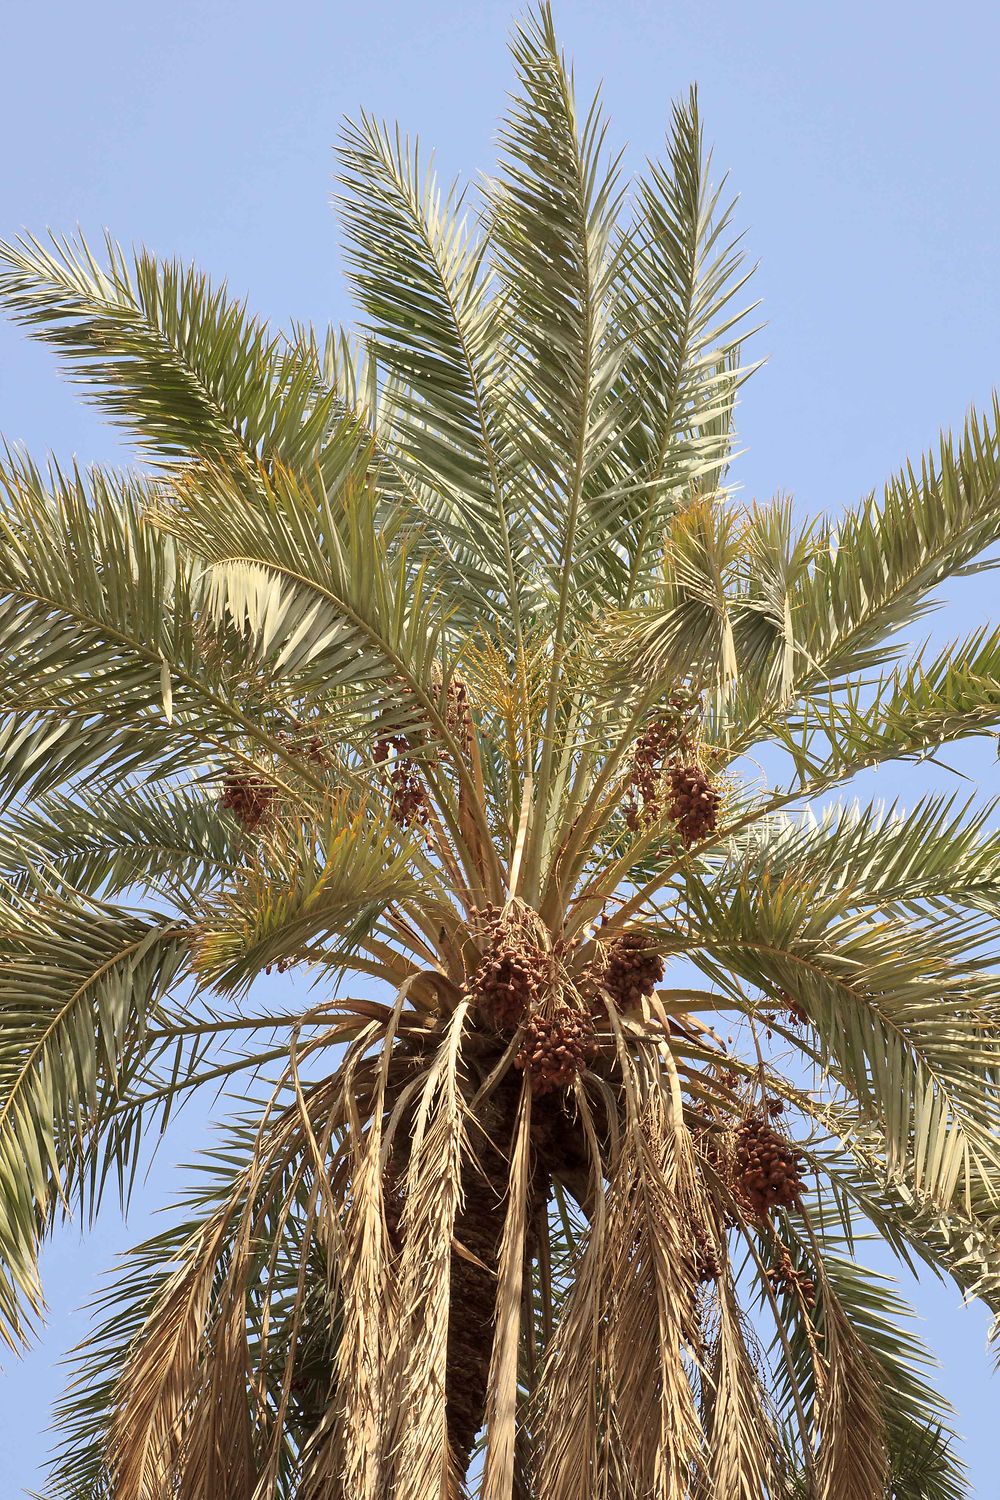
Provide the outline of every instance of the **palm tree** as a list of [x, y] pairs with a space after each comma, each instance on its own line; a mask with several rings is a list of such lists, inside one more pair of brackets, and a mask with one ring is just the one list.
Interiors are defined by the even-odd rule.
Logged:
[[[711, 183], [695, 95], [675, 106], [667, 156], [626, 191], [598, 103], [580, 112], [545, 7], [515, 31], [516, 90], [480, 213], [437, 185], [406, 138], [363, 116], [341, 138], [340, 203], [364, 333], [272, 332], [194, 270], [64, 241], [4, 246], [0, 292], [16, 318], [59, 351], [90, 397], [137, 438], [150, 462], [138, 473], [68, 471], [8, 454], [1, 475], [0, 1328], [17, 1348], [42, 1314], [39, 1247], [65, 1210], [91, 1211], [109, 1181], [126, 1193], [146, 1145], [197, 1088], [231, 1087], [230, 1115], [195, 1170], [190, 1197], [112, 1281], [58, 1418], [62, 1436], [49, 1493], [67, 1500], [429, 1499], [474, 1491], [486, 1500], [754, 1500], [782, 1496], [947, 1500], [967, 1492], [948, 1417], [893, 1285], [856, 1264], [855, 1239], [874, 1234], [1000, 1310], [998, 926], [1000, 841], [983, 809], [931, 794], [905, 813], [828, 798], [861, 771], [994, 729], [1000, 721], [1000, 632], [987, 626], [943, 652], [904, 660], [892, 642], [1000, 536], [1000, 410], [994, 409], [834, 523], [735, 500], [726, 483], [749, 311], [729, 207]], [[270, 968], [295, 971], [268, 1006], [252, 986]]]

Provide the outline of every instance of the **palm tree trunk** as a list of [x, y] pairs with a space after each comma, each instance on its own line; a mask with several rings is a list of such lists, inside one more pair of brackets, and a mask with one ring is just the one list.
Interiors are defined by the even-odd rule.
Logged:
[[472, 1142], [472, 1154], [463, 1172], [463, 1204], [455, 1223], [456, 1246], [452, 1255], [446, 1389], [448, 1434], [456, 1469], [465, 1476], [475, 1441], [484, 1419], [494, 1326], [498, 1262], [508, 1197], [509, 1168], [521, 1082], [520, 1074], [508, 1074], [481, 1108], [478, 1117], [481, 1128]]
[[[463, 1204], [455, 1223], [456, 1248], [452, 1256], [446, 1391], [448, 1436], [456, 1471], [464, 1477], [485, 1413], [496, 1307], [498, 1261], [508, 1202], [509, 1175], [523, 1075], [511, 1070], [477, 1112], [479, 1128], [463, 1173]], [[553, 1173], [570, 1180], [586, 1171], [587, 1159], [578, 1128], [564, 1109], [562, 1100], [553, 1096], [535, 1099], [532, 1114], [532, 1153], [527, 1210], [528, 1237], [524, 1249], [526, 1264], [535, 1252], [535, 1230], [548, 1201]]]

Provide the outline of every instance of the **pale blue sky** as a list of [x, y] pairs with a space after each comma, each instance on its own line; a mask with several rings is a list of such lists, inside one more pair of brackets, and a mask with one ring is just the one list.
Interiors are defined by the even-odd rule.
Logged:
[[[850, 504], [990, 393], [1000, 376], [1000, 215], [996, 163], [1000, 138], [1000, 8], [993, 3], [840, 0], [830, 5], [712, 0], [562, 2], [556, 12], [583, 89], [605, 78], [607, 104], [634, 163], [660, 148], [672, 99], [695, 78], [718, 167], [730, 170], [768, 324], [757, 345], [770, 362], [748, 390], [739, 419], [745, 454], [736, 471], [749, 496], [789, 492], [808, 510]], [[488, 168], [509, 73], [503, 44], [514, 9], [509, 0], [369, 0], [362, 6], [312, 0], [172, 0], [169, 5], [8, 1], [3, 7], [4, 82], [0, 95], [0, 235], [76, 227], [196, 260], [276, 321], [349, 317], [338, 265], [336, 221], [329, 207], [332, 144], [340, 117], [362, 105], [417, 130], [446, 175]], [[110, 1212], [89, 1239], [65, 1233], [46, 1259], [53, 1328], [36, 1352], [0, 1373], [0, 1497], [39, 1483], [47, 1405], [60, 1380], [53, 1361], [84, 1329], [76, 1309], [127, 1236]], [[57, 381], [50, 357], [7, 325], [0, 327], [0, 432], [35, 451], [98, 460], [122, 456], [114, 436]], [[996, 1404], [980, 1312], [961, 1312], [954, 1290], [922, 1287], [917, 1294], [927, 1336], [944, 1360], [942, 1382], [955, 1402], [978, 1497], [998, 1498]], [[202, 1123], [192, 1117], [169, 1140], [130, 1225], [130, 1238], [146, 1231], [147, 1206], [170, 1187], [169, 1164], [197, 1150]], [[957, 589], [934, 631], [958, 633], [978, 623], [994, 602], [992, 582]], [[993, 747], [977, 746], [950, 757], [988, 796], [997, 790]], [[915, 786], [914, 776], [893, 774], [872, 788], [884, 796]]]

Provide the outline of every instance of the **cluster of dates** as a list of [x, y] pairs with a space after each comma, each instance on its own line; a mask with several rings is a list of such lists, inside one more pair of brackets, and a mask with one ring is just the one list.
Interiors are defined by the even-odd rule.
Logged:
[[743, 1120], [735, 1133], [734, 1186], [755, 1217], [764, 1218], [777, 1208], [798, 1206], [803, 1188], [801, 1155], [787, 1139], [777, 1132], [766, 1118], [753, 1114]]
[[550, 1017], [538, 1012], [532, 1015], [524, 1031], [522, 1046], [515, 1059], [516, 1066], [527, 1072], [533, 1094], [539, 1096], [570, 1086], [595, 1057], [598, 1050], [593, 1019], [587, 1012], [563, 1004]]

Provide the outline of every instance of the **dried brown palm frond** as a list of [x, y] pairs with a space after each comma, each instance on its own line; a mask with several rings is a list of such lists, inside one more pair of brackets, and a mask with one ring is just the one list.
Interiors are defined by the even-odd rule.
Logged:
[[607, 1213], [598, 1143], [592, 1112], [579, 1084], [576, 1091], [577, 1103], [590, 1157], [590, 1212], [586, 1232], [575, 1263], [572, 1283], [544, 1354], [544, 1376], [539, 1386], [541, 1409], [537, 1417], [538, 1489], [558, 1500], [582, 1500], [599, 1468], [599, 1414], [604, 1394], [596, 1377], [600, 1366], [601, 1317], [607, 1279]]
[[670, 1497], [684, 1495], [700, 1462], [701, 1432], [684, 1352], [697, 1363], [700, 1353], [696, 1279], [691, 1252], [691, 1221], [704, 1211], [677, 1075], [667, 1049], [648, 1050], [633, 1061], [614, 1013], [610, 1010], [624, 1083], [625, 1115], [620, 1158], [610, 1185], [613, 1207], [608, 1219], [618, 1230], [612, 1236], [608, 1262], [611, 1302], [607, 1343], [608, 1379], [617, 1431], [624, 1443], [638, 1490]]
[[[457, 1007], [417, 1098], [401, 1228], [403, 1247], [399, 1269], [399, 1317], [387, 1363], [390, 1385], [387, 1437], [388, 1459], [398, 1487], [444, 1499], [455, 1488], [451, 1445], [470, 1444], [475, 1435], [461, 1429], [452, 1436], [449, 1430], [448, 1397], [450, 1314], [452, 1310], [453, 1242], [462, 1230], [463, 1158], [469, 1154], [465, 1110], [458, 1079], [466, 1001]], [[468, 1462], [468, 1450], [456, 1454], [461, 1463]]]
[[334, 1410], [324, 1412], [307, 1445], [303, 1467], [303, 1495], [318, 1500], [344, 1489], [364, 1500], [375, 1500], [381, 1490], [385, 1456], [388, 1345], [398, 1306], [395, 1266], [385, 1212], [382, 1117], [388, 1070], [381, 1067], [368, 1129], [358, 1111], [350, 1071], [345, 1069], [350, 1151], [351, 1200], [343, 1214], [336, 1200], [329, 1207], [328, 1223], [335, 1234], [341, 1332], [329, 1395]]
[[701, 1438], [689, 1375], [682, 1358], [684, 1351], [696, 1352], [698, 1344], [695, 1315], [695, 1287], [686, 1253], [683, 1201], [666, 1141], [649, 1118], [628, 1129], [612, 1184], [608, 1216], [606, 1327], [601, 1348], [609, 1406], [602, 1464], [607, 1468], [628, 1454], [627, 1467], [637, 1494], [658, 1494], [678, 1500], [688, 1493], [691, 1471], [700, 1454]]
[[486, 1401], [486, 1444], [483, 1469], [482, 1500], [504, 1500], [512, 1494], [515, 1472], [518, 1418], [518, 1374], [522, 1336], [524, 1274], [529, 1222], [538, 1215], [538, 1188], [533, 1182], [534, 1169], [531, 1135], [532, 1091], [522, 1082], [518, 1119], [510, 1153], [510, 1174], [503, 1234], [497, 1266], [497, 1285], [493, 1340]]
[[785, 1490], [784, 1454], [760, 1372], [763, 1363], [756, 1351], [752, 1333], [746, 1328], [728, 1266], [718, 1285], [716, 1324], [711, 1348], [706, 1349], [702, 1364], [704, 1467], [695, 1495], [704, 1500], [761, 1500], [761, 1496], [781, 1495]]
[[106, 1461], [116, 1493], [131, 1500], [159, 1500], [174, 1487], [192, 1402], [198, 1386], [202, 1343], [209, 1314], [212, 1282], [216, 1273], [217, 1243], [209, 1235], [194, 1257], [179, 1269], [152, 1311], [145, 1336], [122, 1375], [122, 1398], [109, 1431]]
[[[266, 1110], [252, 1153], [210, 1221], [178, 1251], [176, 1267], [148, 1312], [118, 1379], [106, 1459], [117, 1493], [139, 1500], [159, 1500], [162, 1494], [216, 1493], [230, 1497], [250, 1492], [268, 1463], [267, 1451], [284, 1441], [282, 1433], [263, 1417], [262, 1368], [254, 1369], [248, 1338], [249, 1297], [265, 1270], [264, 1286], [273, 1279], [272, 1244], [281, 1245], [291, 1215], [304, 1198], [306, 1233], [300, 1242], [300, 1255], [307, 1259], [311, 1236], [322, 1223], [323, 1182], [337, 1160], [329, 1153], [333, 1131], [344, 1122], [352, 1103], [343, 1077], [324, 1080], [290, 1104]], [[378, 1030], [374, 1023], [349, 1049], [346, 1077], [351, 1077], [350, 1056], [359, 1057]], [[340, 1264], [340, 1242], [329, 1246]], [[266, 1341], [261, 1347], [259, 1362], [266, 1360]], [[339, 1242], [337, 1220], [329, 1226]]]
[[884, 1404], [877, 1369], [871, 1355], [853, 1329], [833, 1297], [824, 1299], [822, 1354], [817, 1374], [817, 1423], [819, 1431], [817, 1470], [820, 1492], [831, 1500], [857, 1500], [886, 1491], [890, 1473], [883, 1412]]

